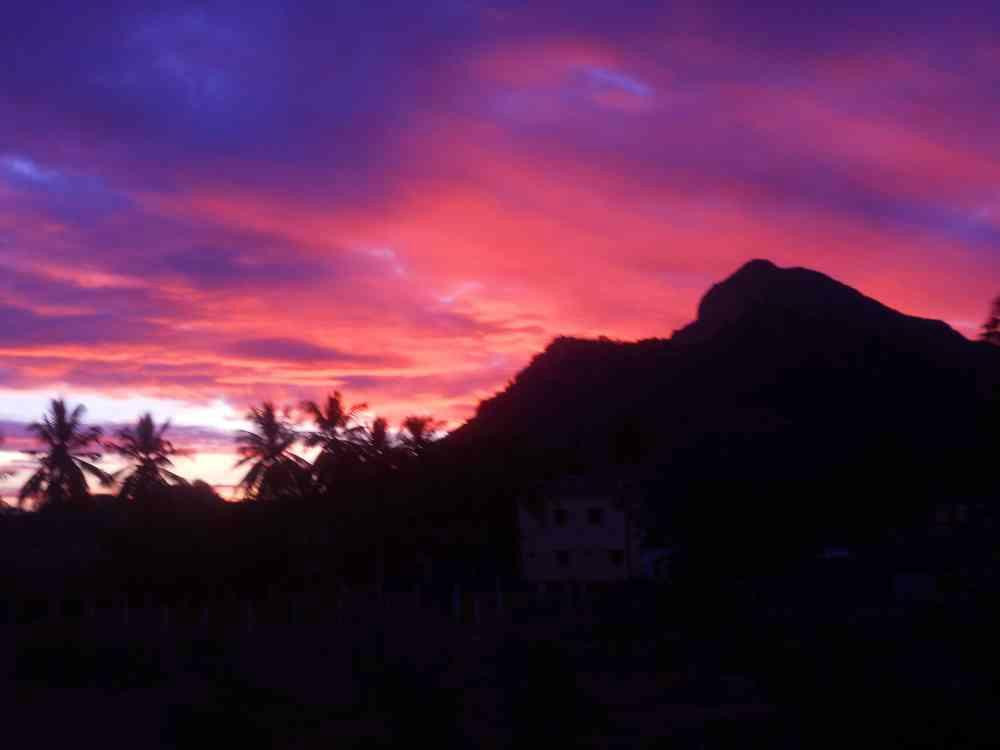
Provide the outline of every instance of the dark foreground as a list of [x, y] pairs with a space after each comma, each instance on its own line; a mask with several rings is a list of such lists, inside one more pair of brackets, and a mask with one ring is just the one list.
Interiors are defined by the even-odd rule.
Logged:
[[307, 597], [259, 605], [250, 612], [235, 602], [212, 611], [133, 606], [127, 616], [112, 602], [76, 607], [71, 602], [55, 611], [10, 610], [0, 635], [4, 738], [9, 747], [47, 747], [81, 742], [100, 747], [190, 747], [222, 742], [231, 747], [359, 747], [430, 743], [430, 747], [511, 747], [540, 742], [555, 746], [716, 748], [917, 747], [978, 747], [1000, 744], [994, 717], [997, 665], [993, 641], [997, 623], [979, 597], [930, 598], [841, 595], [832, 587], [826, 596], [796, 595], [786, 586], [781, 601], [762, 591], [710, 598], [665, 587], [631, 587], [590, 597], [551, 593], [541, 600], [527, 592], [465, 596], [458, 609], [449, 591], [387, 595], [382, 606], [357, 594], [334, 607]]

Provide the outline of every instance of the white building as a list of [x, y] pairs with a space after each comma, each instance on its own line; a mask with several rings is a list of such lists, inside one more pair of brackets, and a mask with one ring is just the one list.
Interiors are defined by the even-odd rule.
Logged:
[[606, 582], [630, 579], [640, 574], [639, 533], [636, 523], [636, 510], [632, 494], [623, 483], [583, 478], [563, 481], [543, 489], [536, 498], [518, 504], [518, 517], [521, 575], [525, 580], [535, 582], [575, 581], [580, 582]]

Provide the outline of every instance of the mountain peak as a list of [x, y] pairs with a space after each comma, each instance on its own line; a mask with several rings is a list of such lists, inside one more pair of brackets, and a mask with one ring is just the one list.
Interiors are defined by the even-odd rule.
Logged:
[[876, 330], [896, 329], [899, 325], [917, 325], [926, 333], [946, 334], [950, 337], [962, 338], [944, 323], [904, 315], [820, 272], [798, 267], [783, 268], [766, 259], [755, 259], [748, 262], [727, 278], [711, 287], [699, 303], [697, 320], [675, 333], [674, 340], [680, 342], [707, 339], [724, 330], [755, 320], [758, 324], [788, 321], [810, 319], [827, 324]]
[[860, 305], [871, 311], [876, 309], [888, 311], [884, 306], [849, 287], [821, 273], [803, 268], [782, 268], [767, 260], [757, 259], [747, 263], [725, 280], [712, 286], [703, 298], [699, 306], [698, 321], [727, 320], [762, 306], [787, 308], [841, 308]]
[[821, 273], [802, 268], [784, 268], [758, 258], [708, 290], [699, 307], [698, 319], [669, 338], [627, 342], [557, 338], [509, 383], [506, 389], [481, 403], [476, 416], [447, 439], [467, 451], [471, 465], [487, 455], [501, 474], [522, 461], [526, 471], [545, 476], [584, 467], [622, 472], [623, 450], [638, 441], [645, 464], [658, 467], [682, 484], [719, 472], [734, 476], [819, 478], [834, 475], [853, 461], [861, 465], [885, 451], [887, 445], [904, 446], [917, 464], [942, 465], [938, 453], [973, 451], [984, 403], [1000, 381], [1000, 350], [969, 341], [943, 323], [902, 314]]
[[753, 273], [759, 273], [780, 270], [778, 266], [773, 262], [767, 259], [757, 258], [747, 262], [736, 271], [733, 275]]

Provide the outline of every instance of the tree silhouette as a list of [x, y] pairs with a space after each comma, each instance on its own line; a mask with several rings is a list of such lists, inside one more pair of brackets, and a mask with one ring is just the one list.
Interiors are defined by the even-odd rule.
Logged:
[[1000, 295], [993, 302], [991, 313], [989, 317], [984, 324], [980, 338], [982, 340], [995, 345], [1000, 345]]
[[[0, 481], [7, 479], [11, 476], [11, 473], [0, 467]], [[0, 433], [0, 445], [1, 447], [4, 441], [4, 437], [2, 433]], [[0, 495], [0, 509], [4, 506], [2, 495]]]
[[364, 489], [370, 500], [376, 539], [375, 550], [375, 580], [376, 590], [380, 595], [384, 589], [385, 567], [385, 537], [384, 528], [385, 520], [383, 516], [387, 496], [390, 491], [389, 484], [394, 472], [398, 468], [400, 455], [400, 446], [391, 440], [386, 418], [378, 417], [369, 425], [363, 425], [357, 436], [360, 452], [359, 457], [363, 463]]
[[272, 402], [265, 402], [259, 407], [252, 407], [246, 417], [256, 426], [256, 431], [240, 431], [236, 438], [240, 459], [234, 466], [250, 465], [249, 469], [238, 486], [246, 498], [255, 499], [270, 499], [305, 492], [310, 466], [306, 460], [292, 453], [291, 449], [299, 437], [285, 416], [279, 414]]
[[[134, 427], [121, 428], [118, 433], [119, 442], [108, 442], [105, 447], [126, 458], [132, 463], [131, 470], [122, 481], [118, 498], [126, 500], [148, 499], [161, 494], [164, 489], [172, 484], [185, 484], [186, 480], [169, 470], [172, 465], [171, 456], [178, 455], [178, 450], [163, 436], [170, 425], [169, 419], [157, 427], [151, 414], [147, 413], [139, 418]], [[127, 468], [118, 473], [129, 472]]]
[[314, 423], [314, 430], [303, 433], [303, 442], [310, 447], [319, 447], [320, 451], [313, 463], [312, 471], [319, 490], [329, 490], [336, 478], [338, 471], [347, 464], [356, 463], [363, 456], [365, 439], [365, 426], [358, 421], [359, 414], [367, 408], [367, 404], [357, 404], [346, 409], [340, 392], [333, 392], [323, 405], [310, 401], [302, 403], [302, 408]]
[[412, 457], [418, 457], [423, 455], [436, 438], [436, 433], [444, 427], [444, 422], [436, 420], [429, 416], [409, 416], [403, 421], [399, 436], [401, 447], [404, 453]]
[[387, 420], [381, 417], [375, 418], [370, 426], [363, 426], [362, 430], [358, 437], [363, 461], [373, 470], [376, 475], [383, 476], [394, 468], [397, 462], [399, 446], [393, 443], [389, 434]]
[[100, 452], [89, 447], [98, 443], [102, 431], [96, 427], [86, 427], [81, 423], [86, 408], [79, 404], [71, 412], [63, 399], [53, 399], [50, 405], [50, 412], [44, 415], [43, 421], [30, 424], [27, 429], [45, 446], [40, 450], [23, 451], [30, 455], [39, 456], [39, 467], [23, 486], [19, 494], [19, 504], [23, 505], [28, 499], [35, 499], [41, 505], [52, 507], [85, 504], [90, 495], [86, 480], [87, 473], [106, 486], [111, 486], [114, 478], [92, 463], [100, 458]]

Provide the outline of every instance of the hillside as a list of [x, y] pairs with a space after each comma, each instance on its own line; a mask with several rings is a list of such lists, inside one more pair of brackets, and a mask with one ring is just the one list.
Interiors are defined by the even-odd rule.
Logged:
[[675, 498], [707, 482], [803, 483], [817, 492], [839, 492], [868, 498], [913, 485], [923, 494], [954, 492], [980, 482], [984, 421], [1000, 380], [1000, 349], [968, 340], [942, 322], [904, 315], [818, 272], [754, 260], [704, 294], [696, 320], [667, 338], [630, 343], [557, 338], [500, 393], [481, 404], [475, 416], [444, 442], [478, 471], [495, 471], [528, 483], [565, 472], [637, 471], [663, 484]]

